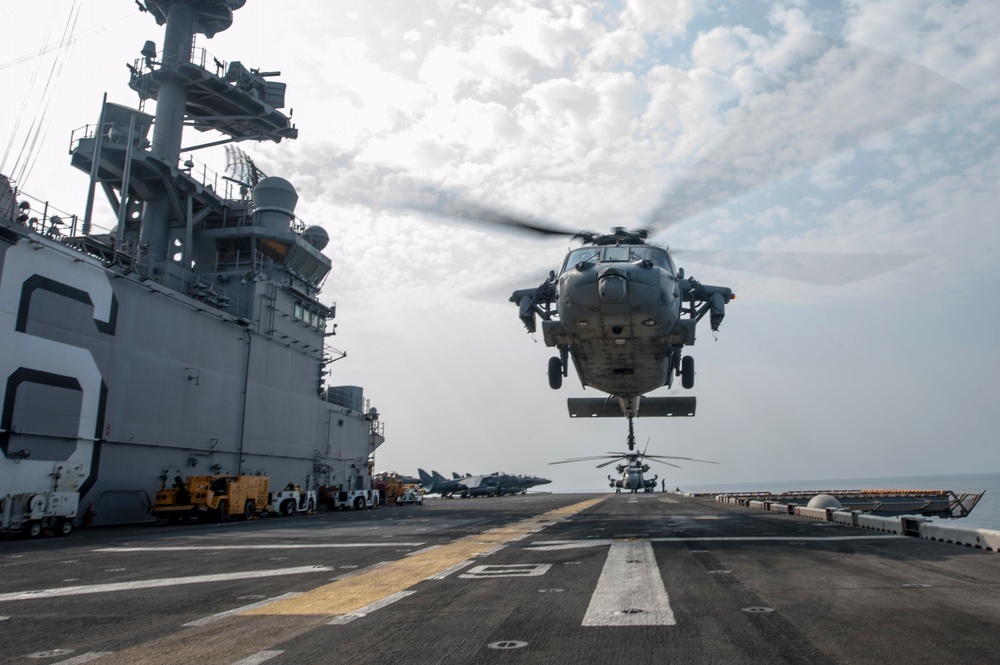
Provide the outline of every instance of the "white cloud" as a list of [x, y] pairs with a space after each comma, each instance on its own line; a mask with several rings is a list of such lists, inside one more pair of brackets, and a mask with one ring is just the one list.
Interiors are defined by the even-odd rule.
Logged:
[[682, 35], [694, 13], [691, 0], [627, 0], [625, 10], [622, 16], [623, 23], [634, 26], [648, 32], [661, 32], [668, 36]]
[[745, 62], [751, 57], [752, 53], [748, 42], [752, 40], [759, 42], [764, 41], [759, 39], [753, 39], [752, 33], [747, 29], [742, 27], [732, 28], [719, 26], [698, 35], [691, 49], [692, 59], [695, 66], [707, 68], [723, 73], [731, 71], [736, 66]]

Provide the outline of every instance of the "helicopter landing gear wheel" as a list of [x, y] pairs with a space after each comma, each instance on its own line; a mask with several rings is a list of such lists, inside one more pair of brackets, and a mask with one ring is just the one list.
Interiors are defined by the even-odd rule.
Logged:
[[556, 390], [561, 388], [563, 373], [562, 360], [558, 357], [553, 357], [549, 359], [548, 366], [548, 374], [549, 384], [551, 388]]
[[681, 364], [681, 375], [683, 388], [688, 389], [693, 388], [694, 384], [695, 371], [694, 370], [694, 359], [690, 356], [683, 356]]

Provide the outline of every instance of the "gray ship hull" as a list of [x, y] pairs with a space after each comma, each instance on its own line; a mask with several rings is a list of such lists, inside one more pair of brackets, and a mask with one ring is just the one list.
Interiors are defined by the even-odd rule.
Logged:
[[58, 461], [82, 464], [86, 478], [81, 487], [81, 513], [92, 505], [96, 524], [144, 520], [151, 496], [163, 480], [177, 476], [238, 473], [267, 475], [275, 486], [289, 483], [345, 486], [366, 481], [368, 457], [381, 442], [371, 414], [324, 401], [316, 395], [323, 354], [281, 342], [281, 334], [264, 334], [261, 320], [241, 318], [132, 272], [110, 269], [99, 259], [5, 219], [0, 224], [0, 392], [3, 420], [0, 429], [0, 495], [45, 491]]

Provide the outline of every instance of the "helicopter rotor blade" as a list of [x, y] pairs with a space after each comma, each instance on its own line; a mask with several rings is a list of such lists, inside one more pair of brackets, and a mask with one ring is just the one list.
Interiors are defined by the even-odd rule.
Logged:
[[397, 194], [395, 207], [440, 217], [444, 217], [463, 222], [481, 223], [491, 226], [548, 237], [587, 237], [594, 234], [584, 231], [571, 231], [549, 222], [540, 221], [531, 216], [523, 217], [510, 212], [471, 201], [459, 194], [430, 185], [424, 185], [409, 195], [404, 191]]
[[855, 44], [835, 43], [817, 35], [809, 46], [813, 57], [781, 73], [771, 89], [742, 97], [738, 106], [728, 112], [730, 130], [722, 133], [715, 147], [688, 168], [684, 176], [669, 187], [658, 205], [646, 215], [643, 225], [659, 232], [769, 183], [807, 169], [875, 134], [892, 129], [965, 96], [968, 90], [953, 81], [911, 61]]
[[680, 469], [682, 468], [681, 466], [660, 460], [656, 459], [652, 459], [649, 461], [651, 461], [669, 466]]
[[548, 463], [550, 465], [585, 461], [602, 460], [611, 457], [617, 459], [621, 457], [621, 455], [601, 455], [599, 456], [593, 456], [574, 458]]
[[648, 459], [656, 460], [657, 461], [665, 459], [670, 459], [715, 464], [719, 464], [719, 462], [698, 459], [686, 457], [671, 456], [651, 455], [644, 456]]

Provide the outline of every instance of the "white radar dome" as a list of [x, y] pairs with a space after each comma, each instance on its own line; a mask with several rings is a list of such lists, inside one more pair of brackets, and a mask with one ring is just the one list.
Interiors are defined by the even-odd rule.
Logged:
[[821, 509], [830, 508], [842, 508], [842, 505], [838, 499], [828, 494], [819, 494], [810, 499], [807, 505], [808, 508], [817, 508]]
[[254, 207], [258, 212], [267, 211], [281, 212], [293, 216], [298, 197], [295, 189], [289, 181], [279, 177], [267, 177], [262, 180], [254, 187], [252, 195]]
[[316, 224], [305, 229], [302, 233], [302, 237], [313, 246], [322, 251], [328, 244], [330, 239], [328, 234], [324, 228]]

